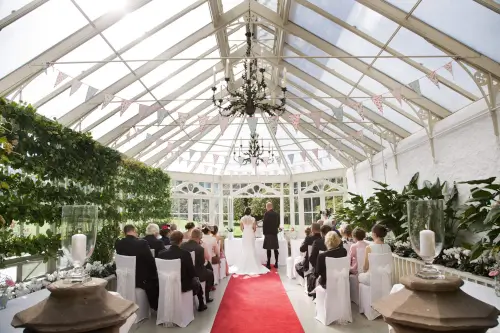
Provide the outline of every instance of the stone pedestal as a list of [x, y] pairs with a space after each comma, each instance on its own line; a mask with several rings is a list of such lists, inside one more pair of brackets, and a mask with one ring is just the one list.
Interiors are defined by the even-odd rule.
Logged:
[[49, 285], [47, 289], [51, 292], [50, 296], [41, 302], [15, 315], [11, 323], [12, 327], [25, 327], [27, 332], [46, 333], [81, 333], [85, 332], [100, 333], [118, 333], [120, 328], [125, 322], [138, 308], [133, 302], [111, 295], [105, 288], [107, 280], [92, 278], [90, 282], [79, 284], [64, 284], [62, 280]]
[[498, 309], [474, 298], [460, 289], [463, 283], [462, 279], [455, 277], [448, 277], [442, 280], [426, 280], [413, 276], [405, 276], [399, 280], [406, 288], [379, 300], [372, 305], [374, 309], [380, 313], [388, 324], [392, 326], [397, 333], [420, 333], [443, 332], [466, 333], [480, 333], [485, 332], [489, 329], [498, 325], [497, 317], [500, 313]]

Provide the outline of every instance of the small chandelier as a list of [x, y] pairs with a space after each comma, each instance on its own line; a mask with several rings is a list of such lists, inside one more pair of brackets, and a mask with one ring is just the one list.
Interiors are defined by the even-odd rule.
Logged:
[[[265, 70], [262, 58], [260, 64], [256, 58], [252, 56], [252, 47], [253, 27], [250, 17], [251, 17], [249, 10], [249, 22], [246, 26], [247, 31], [245, 35], [247, 44], [246, 57], [243, 62], [244, 70], [242, 77], [243, 85], [234, 91], [229, 89], [230, 74], [229, 70], [230, 66], [229, 59], [226, 60], [225, 73], [226, 91], [229, 93], [226, 99], [223, 98], [223, 89], [221, 83], [219, 99], [217, 96], [217, 88], [215, 82], [215, 70], [214, 73], [214, 86], [212, 87], [213, 95], [212, 99], [213, 103], [218, 109], [220, 115], [226, 117], [248, 115], [246, 116], [253, 117], [257, 109], [267, 113], [270, 116], [280, 116], [285, 112], [286, 94], [286, 68], [283, 69], [283, 78], [281, 84], [282, 97], [279, 99], [280, 103], [275, 103], [274, 93], [270, 94], [272, 99], [268, 99], [266, 92], [267, 87], [264, 77]], [[223, 106], [228, 102], [229, 106], [223, 107]], [[262, 56], [262, 47], [261, 49], [261, 58]]]
[[266, 149], [265, 151], [263, 140], [261, 140], [261, 144], [259, 144], [258, 139], [259, 135], [255, 132], [251, 134], [251, 139], [249, 142], [249, 146], [247, 151], [243, 151], [243, 144], [241, 140], [239, 149], [238, 156], [236, 156], [236, 151], [233, 152], [233, 159], [241, 165], [246, 165], [252, 163], [252, 159], [256, 161], [254, 166], [258, 166], [261, 162], [267, 165], [274, 162], [274, 151], [271, 147], [270, 142], [266, 155]]

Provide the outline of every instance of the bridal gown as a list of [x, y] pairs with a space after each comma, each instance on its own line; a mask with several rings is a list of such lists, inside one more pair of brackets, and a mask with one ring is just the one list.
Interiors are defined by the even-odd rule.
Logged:
[[265, 274], [269, 272], [267, 268], [261, 264], [255, 246], [255, 233], [253, 229], [253, 224], [255, 223], [255, 219], [250, 216], [244, 216], [241, 220], [241, 224], [243, 224], [243, 232], [241, 253], [236, 257], [238, 258], [236, 264], [230, 267], [229, 272], [240, 275], [254, 275]]

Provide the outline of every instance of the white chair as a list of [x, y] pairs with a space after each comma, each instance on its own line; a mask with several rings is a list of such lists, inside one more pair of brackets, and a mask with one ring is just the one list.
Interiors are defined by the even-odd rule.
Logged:
[[159, 284], [159, 300], [156, 325], [162, 325], [173, 328], [174, 324], [180, 327], [186, 327], [190, 322], [194, 320], [194, 310], [193, 291], [182, 292], [181, 279], [181, 263], [180, 259], [170, 260], [156, 259], [156, 265], [158, 270]]
[[300, 253], [300, 247], [302, 240], [298, 239], [291, 239], [290, 242], [291, 252], [291, 256], [287, 258], [286, 262], [287, 274], [287, 278], [292, 279], [296, 278], [297, 274], [295, 269], [295, 265], [302, 259], [302, 257]]
[[381, 254], [369, 253], [369, 263], [370, 285], [359, 283], [359, 294], [360, 300], [359, 309], [360, 313], [364, 313], [368, 320], [375, 320], [380, 314], [371, 308], [371, 304], [384, 296], [389, 295], [392, 287], [392, 263], [393, 259], [391, 253]]
[[321, 286], [316, 287], [316, 319], [325, 325], [329, 325], [335, 321], [344, 324], [352, 321], [351, 304], [349, 290], [349, 273], [350, 263], [348, 257], [338, 258], [332, 258], [326, 257], [327, 283], [326, 290]]
[[227, 269], [227, 263], [226, 258], [221, 258], [220, 261], [220, 270], [219, 268], [220, 279], [223, 279], [227, 277], [226, 271]]
[[[212, 264], [214, 277], [214, 285], [216, 285], [219, 283], [220, 277], [220, 263], [218, 264]], [[218, 253], [217, 251], [215, 252], [219, 254], [219, 259], [220, 257], [220, 245], [217, 241], [217, 245], [219, 249]]]
[[145, 290], [140, 288], [136, 288], [135, 274], [136, 270], [136, 256], [124, 256], [116, 254], [115, 256], [117, 281], [117, 292], [124, 298], [137, 304], [139, 308], [136, 313], [137, 317], [135, 322], [137, 323], [150, 318], [150, 305]]
[[358, 266], [357, 267], [358, 275], [351, 275], [349, 277], [350, 289], [350, 293], [351, 301], [355, 303], [358, 307], [359, 309], [359, 285], [358, 276], [359, 274], [363, 272], [363, 268], [365, 255], [365, 248], [360, 248], [362, 249], [357, 249], [356, 258]]
[[[314, 269], [310, 263], [308, 263], [308, 267], [309, 267], [307, 271], [305, 272], [304, 273], [304, 290], [306, 294], [308, 294], [307, 285], [307, 276], [312, 273]], [[311, 254], [312, 250], [312, 245], [309, 245], [308, 248], [307, 257], [307, 259], [308, 261]]]

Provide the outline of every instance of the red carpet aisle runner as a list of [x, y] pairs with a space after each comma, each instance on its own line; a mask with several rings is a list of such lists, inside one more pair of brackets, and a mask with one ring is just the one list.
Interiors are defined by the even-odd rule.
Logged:
[[224, 295], [212, 328], [211, 333], [279, 333], [283, 332], [290, 333], [304, 333], [302, 326], [290, 302], [277, 272], [273, 269], [269, 274], [252, 277], [246, 276], [232, 276], [225, 291]]

